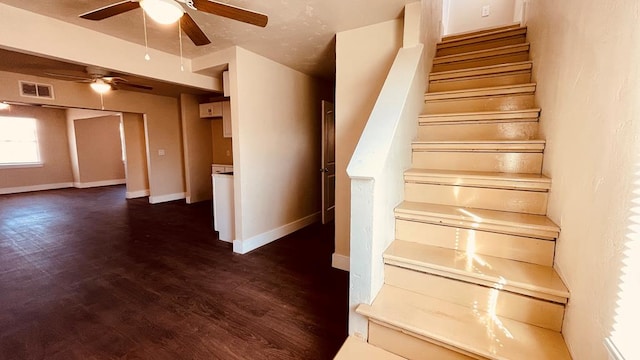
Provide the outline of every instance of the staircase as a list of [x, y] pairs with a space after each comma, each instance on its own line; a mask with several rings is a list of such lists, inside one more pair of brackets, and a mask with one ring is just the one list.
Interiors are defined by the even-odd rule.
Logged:
[[545, 216], [551, 180], [541, 174], [545, 141], [538, 138], [538, 110], [534, 100], [536, 84], [531, 82], [532, 63], [529, 58], [525, 27], [509, 26], [444, 38], [438, 45], [419, 126], [418, 138], [412, 143], [413, 167], [405, 172], [405, 201], [395, 209], [396, 239], [385, 252], [385, 284], [371, 305], [361, 304], [356, 311], [369, 319], [368, 345], [354, 338], [348, 339], [335, 359], [536, 359], [571, 359], [561, 334], [565, 306], [570, 294], [552, 266], [559, 227]]

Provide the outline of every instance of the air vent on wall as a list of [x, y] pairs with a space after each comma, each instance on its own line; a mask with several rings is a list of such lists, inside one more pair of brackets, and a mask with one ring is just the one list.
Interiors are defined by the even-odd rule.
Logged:
[[33, 97], [50, 99], [54, 99], [53, 89], [52, 85], [46, 84], [32, 83], [34, 82], [19, 81], [20, 89], [20, 95], [24, 97]]

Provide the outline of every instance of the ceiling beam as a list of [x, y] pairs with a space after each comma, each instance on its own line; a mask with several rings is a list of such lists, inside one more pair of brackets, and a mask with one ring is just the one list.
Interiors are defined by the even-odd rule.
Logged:
[[191, 72], [191, 59], [184, 59], [184, 72], [180, 68], [180, 58], [181, 57], [149, 48], [150, 61], [144, 60], [145, 46], [123, 40], [75, 25], [0, 3], [0, 47], [6, 49], [86, 65], [93, 65], [116, 71], [160, 80], [210, 91], [222, 91], [221, 80], [212, 76]]

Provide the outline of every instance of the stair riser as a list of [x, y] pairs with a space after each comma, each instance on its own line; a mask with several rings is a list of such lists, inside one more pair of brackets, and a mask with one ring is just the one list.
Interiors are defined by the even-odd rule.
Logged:
[[405, 200], [415, 202], [424, 202], [443, 205], [456, 206], [502, 211], [519, 212], [540, 215], [546, 214], [547, 198], [548, 194], [545, 192], [473, 187], [431, 184], [405, 183]]
[[371, 320], [369, 323], [369, 331], [368, 342], [373, 345], [408, 359], [462, 360], [485, 359], [487, 358], [477, 356], [471, 357], [424, 340], [407, 334], [394, 327], [380, 324]]
[[429, 86], [429, 92], [449, 91], [489, 87], [511, 85], [529, 83], [531, 79], [531, 72], [529, 71], [522, 72], [509, 73], [502, 75], [487, 75], [472, 77], [461, 78], [453, 80], [448, 80], [430, 81]]
[[561, 331], [564, 311], [563, 305], [516, 294], [493, 288], [486, 287], [438, 276], [418, 272], [394, 266], [385, 265], [385, 283], [428, 296], [433, 297], [488, 313], [556, 331]]
[[520, 24], [510, 24], [512, 25], [507, 25], [500, 27], [491, 28], [455, 34], [444, 36], [442, 39], [443, 42], [448, 41], [452, 41], [473, 36], [481, 35], [494, 32], [501, 31], [506, 31], [512, 29], [516, 29], [520, 27]]
[[503, 123], [516, 122], [537, 122], [539, 115], [539, 109], [528, 109], [520, 111], [509, 111], [489, 112], [448, 114], [426, 115], [421, 115], [419, 118], [419, 125], [445, 125], [460, 124], [483, 123], [488, 123], [499, 122]]
[[423, 109], [423, 114], [436, 114], [453, 113], [472, 112], [495, 111], [525, 110], [534, 107], [535, 101], [533, 93], [532, 94], [516, 95], [494, 96], [480, 97], [467, 99], [447, 100], [426, 100]]
[[538, 132], [538, 121], [530, 122], [505, 122], [489, 123], [467, 124], [441, 125], [423, 125], [419, 126], [418, 135], [418, 140], [423, 141], [434, 141], [438, 140], [451, 141], [492, 140], [532, 140], [537, 138]]
[[415, 242], [427, 245], [435, 246], [462, 251], [472, 251], [478, 254], [485, 255], [548, 266], [552, 266], [555, 248], [555, 241], [535, 238], [536, 234], [530, 234], [524, 229], [519, 229], [523, 234], [516, 235], [498, 233], [460, 227], [453, 225], [427, 223], [401, 219], [396, 219], [396, 239]]
[[475, 152], [439, 152], [413, 151], [413, 167], [418, 168], [440, 170], [486, 171], [491, 172], [525, 173], [532, 174], [540, 174], [542, 167], [542, 159], [543, 157], [541, 153], [519, 153], [515, 152], [511, 153]]
[[434, 64], [432, 68], [432, 72], [448, 71], [455, 70], [494, 65], [526, 61], [529, 59], [529, 52], [527, 51], [484, 57], [448, 62], [446, 63]]
[[476, 39], [472, 41], [467, 41], [466, 45], [462, 40], [453, 46], [439, 44], [437, 48], [436, 55], [437, 57], [458, 54], [475, 51], [489, 49], [511, 45], [521, 44], [526, 42], [526, 35], [522, 34], [518, 35], [515, 35], [491, 39], [487, 36]]

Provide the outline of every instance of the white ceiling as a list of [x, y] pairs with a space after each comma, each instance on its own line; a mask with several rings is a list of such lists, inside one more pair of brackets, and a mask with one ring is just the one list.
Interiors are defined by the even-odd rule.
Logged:
[[[313, 76], [328, 78], [333, 78], [335, 71], [335, 48], [334, 39], [335, 33], [397, 18], [402, 14], [404, 5], [416, 0], [222, 0], [222, 2], [260, 12], [269, 15], [269, 22], [265, 29], [202, 12], [188, 11], [213, 44], [197, 47], [183, 36], [184, 57], [193, 58], [214, 52], [236, 45]], [[120, 1], [116, 0], [0, 0], [1, 3], [55, 18], [135, 43], [144, 44], [144, 32], [141, 8], [100, 21], [81, 20], [77, 15]], [[147, 20], [149, 47], [176, 55], [180, 54], [177, 25], [163, 26]]]

